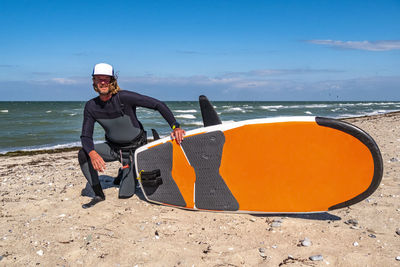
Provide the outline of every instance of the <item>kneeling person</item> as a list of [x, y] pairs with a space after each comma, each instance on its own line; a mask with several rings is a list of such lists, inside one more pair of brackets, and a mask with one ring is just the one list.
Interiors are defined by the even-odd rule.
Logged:
[[[164, 103], [156, 99], [133, 92], [119, 89], [112, 65], [104, 63], [100, 63], [95, 65], [92, 76], [94, 90], [99, 93], [99, 96], [92, 99], [87, 102], [84, 109], [84, 115], [81, 138], [82, 148], [79, 152], [78, 157], [81, 168], [84, 175], [95, 193], [95, 197], [88, 203], [81, 207], [88, 208], [101, 201], [105, 200], [105, 196], [101, 187], [98, 175], [98, 171], [103, 172], [106, 168], [106, 162], [119, 160], [123, 166], [119, 174], [120, 183], [119, 198], [130, 198], [135, 192], [135, 174], [133, 158], [134, 151], [139, 147], [145, 144], [147, 140], [146, 134], [141, 123], [136, 116], [136, 107], [144, 107], [159, 111], [162, 116], [166, 120], [173, 130], [171, 135], [178, 143], [182, 142], [185, 131], [181, 129], [179, 124], [170, 110]], [[105, 131], [106, 143], [94, 144], [93, 139], [94, 122], [99, 123]]]

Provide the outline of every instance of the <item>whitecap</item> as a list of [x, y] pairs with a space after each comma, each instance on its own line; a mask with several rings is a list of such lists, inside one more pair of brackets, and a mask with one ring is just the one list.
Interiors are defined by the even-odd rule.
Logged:
[[[58, 144], [54, 145], [36, 146], [30, 146], [22, 148], [22, 147], [9, 150], [4, 150], [0, 151], [0, 154], [4, 154], [8, 152], [19, 151], [19, 150], [24, 151], [36, 151], [43, 150], [60, 149], [64, 148], [77, 147], [81, 146], [81, 142], [72, 142], [70, 143]], [[105, 141], [96, 141], [93, 143], [100, 143]]]
[[358, 104], [346, 103], [339, 103], [339, 106], [348, 106], [346, 107], [351, 106], [355, 106]]
[[76, 116], [78, 114], [76, 113], [73, 113], [69, 114], [69, 116]]
[[306, 111], [303, 113], [311, 115], [313, 113], [309, 111]]
[[329, 106], [325, 104], [314, 104], [312, 105], [305, 105], [305, 108], [325, 108]]
[[239, 107], [232, 107], [228, 109], [227, 108], [226, 112], [234, 112], [239, 111], [243, 113], [246, 113], [246, 111]]
[[356, 105], [361, 106], [370, 106], [376, 104], [376, 103], [371, 102], [369, 103], [359, 103]]
[[340, 118], [349, 118], [354, 117], [367, 116], [371, 116], [385, 114], [390, 112], [399, 111], [397, 110], [374, 110], [376, 111], [367, 112], [363, 112], [355, 114], [344, 114], [340, 115]]
[[261, 109], [267, 109], [269, 110], [274, 109], [276, 112], [276, 109], [282, 108], [285, 106], [281, 105], [272, 105], [270, 106], [260, 106]]
[[45, 112], [47, 113], [51, 113], [53, 111], [49, 110], [47, 111]]
[[173, 112], [182, 113], [194, 113], [198, 111], [193, 109], [192, 109], [190, 110], [173, 110]]
[[6, 110], [0, 110], [1, 113], [8, 113], [10, 111]]
[[185, 125], [186, 126], [193, 125], [198, 126], [202, 126], [204, 125], [203, 122], [199, 121], [191, 121], [189, 122], [185, 122], [184, 126]]
[[196, 119], [196, 117], [194, 115], [190, 114], [187, 114], [183, 115], [177, 115], [176, 118], [191, 119]]

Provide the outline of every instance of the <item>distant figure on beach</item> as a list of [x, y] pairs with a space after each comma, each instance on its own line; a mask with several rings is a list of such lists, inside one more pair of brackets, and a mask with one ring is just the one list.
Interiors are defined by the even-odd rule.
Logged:
[[[172, 129], [171, 136], [179, 144], [182, 142], [185, 131], [182, 129], [169, 108], [162, 102], [156, 99], [133, 92], [120, 89], [112, 66], [105, 63], [99, 63], [94, 66], [92, 77], [94, 90], [100, 95], [88, 101], [85, 106], [81, 137], [82, 147], [78, 154], [79, 163], [83, 173], [95, 194], [94, 198], [87, 204], [82, 205], [83, 208], [88, 208], [93, 206], [99, 202], [105, 200], [105, 196], [100, 183], [98, 175], [98, 171], [103, 172], [106, 168], [106, 162], [116, 161], [119, 160], [122, 165], [114, 184], [120, 184], [119, 194], [119, 198], [130, 198], [135, 192], [135, 174], [133, 158], [134, 151], [147, 142], [147, 137], [142, 124], [138, 119], [136, 115], [136, 107], [142, 107], [157, 110], [169, 124]], [[93, 133], [95, 121], [99, 123], [105, 131], [106, 143], [94, 144], [93, 139]]]

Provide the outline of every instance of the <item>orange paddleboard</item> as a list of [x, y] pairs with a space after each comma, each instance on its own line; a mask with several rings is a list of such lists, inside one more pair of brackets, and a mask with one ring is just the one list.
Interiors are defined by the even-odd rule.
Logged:
[[143, 192], [147, 200], [151, 202], [196, 210], [205, 210], [250, 213], [298, 213], [327, 211], [350, 206], [363, 200], [374, 192], [382, 180], [383, 166], [380, 151], [373, 139], [366, 133], [353, 125], [337, 120], [319, 117], [284, 117], [268, 119], [258, 119], [211, 126], [189, 131], [180, 146], [169, 138], [159, 139], [140, 148], [135, 152], [135, 162], [137, 175]]

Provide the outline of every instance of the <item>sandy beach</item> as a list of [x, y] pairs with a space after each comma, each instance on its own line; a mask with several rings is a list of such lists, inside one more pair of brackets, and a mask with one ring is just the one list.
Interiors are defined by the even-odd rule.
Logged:
[[345, 119], [367, 132], [375, 139], [381, 151], [384, 163], [384, 174], [382, 182], [377, 191], [367, 199], [351, 207], [330, 212], [304, 215], [254, 215], [187, 211], [181, 209], [151, 204], [145, 201], [140, 193], [129, 199], [118, 199], [118, 188], [111, 184], [119, 166], [117, 162], [108, 164], [106, 172], [101, 177], [107, 200], [90, 209], [82, 209], [81, 205], [90, 201], [90, 198], [81, 194], [86, 182], [79, 168], [76, 151], [30, 155], [0, 157], [0, 224], [0, 266], [294, 266], [400, 266], [400, 237], [400, 112], [382, 115]]

